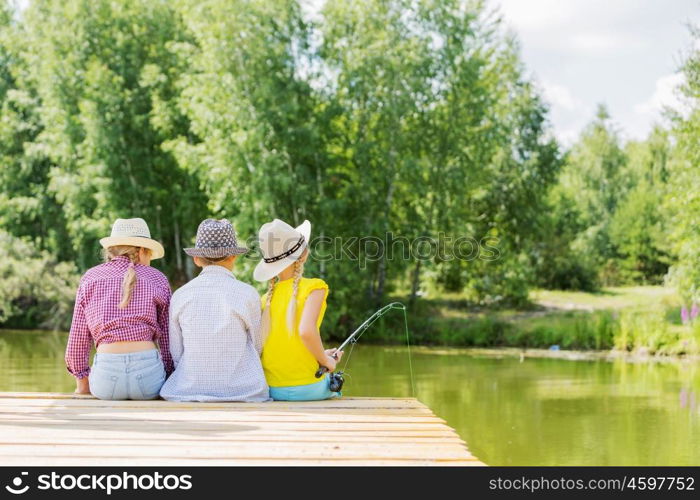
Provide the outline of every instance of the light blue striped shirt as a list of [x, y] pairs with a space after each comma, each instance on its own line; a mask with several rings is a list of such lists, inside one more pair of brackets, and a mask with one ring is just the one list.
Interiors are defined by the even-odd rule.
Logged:
[[233, 274], [222, 266], [210, 265], [202, 269], [200, 275], [176, 291], [171, 299], [169, 328], [170, 344], [175, 370], [162, 387], [160, 394], [164, 399], [174, 401], [234, 401], [259, 402], [271, 400], [260, 360], [262, 349], [260, 299], [256, 290], [251, 286], [236, 279]]

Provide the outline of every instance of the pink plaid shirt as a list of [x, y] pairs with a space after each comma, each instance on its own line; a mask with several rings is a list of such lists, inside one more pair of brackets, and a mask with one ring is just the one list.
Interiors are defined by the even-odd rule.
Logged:
[[173, 372], [173, 363], [169, 347], [168, 321], [171, 293], [169, 283], [164, 274], [152, 267], [135, 264], [137, 279], [129, 304], [125, 309], [119, 309], [122, 281], [130, 263], [128, 257], [117, 257], [111, 261], [89, 269], [82, 277], [77, 293], [73, 317], [65, 357], [68, 371], [77, 378], [84, 378], [90, 373], [89, 362], [89, 355], [92, 344], [111, 343], [123, 341], [157, 341], [167, 374]]

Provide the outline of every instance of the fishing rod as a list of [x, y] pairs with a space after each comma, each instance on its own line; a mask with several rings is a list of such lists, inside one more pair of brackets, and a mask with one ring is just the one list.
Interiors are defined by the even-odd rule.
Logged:
[[[402, 303], [398, 302], [394, 302], [380, 308], [359, 326], [354, 332], [350, 334], [335, 351], [342, 351], [348, 344], [355, 344], [366, 330], [375, 322], [391, 310], [398, 309], [406, 311], [406, 306]], [[342, 371], [330, 373], [330, 384], [332, 392], [339, 392], [344, 382]], [[329, 371], [326, 366], [320, 366], [315, 374], [315, 378], [319, 378], [325, 373]], [[337, 355], [333, 353], [332, 357], [337, 360]]]

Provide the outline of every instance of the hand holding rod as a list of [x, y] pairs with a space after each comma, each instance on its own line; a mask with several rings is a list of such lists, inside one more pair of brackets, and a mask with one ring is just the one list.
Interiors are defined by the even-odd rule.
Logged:
[[[315, 374], [315, 378], [319, 378], [324, 374], [329, 371], [327, 367], [323, 366], [319, 366], [319, 368], [316, 372]], [[333, 353], [332, 357], [337, 360], [337, 355]]]

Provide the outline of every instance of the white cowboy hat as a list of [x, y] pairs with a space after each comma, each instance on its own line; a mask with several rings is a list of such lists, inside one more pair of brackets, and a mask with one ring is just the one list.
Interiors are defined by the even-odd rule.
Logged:
[[114, 222], [110, 236], [100, 239], [100, 244], [106, 249], [113, 246], [126, 245], [147, 248], [152, 251], [151, 259], [156, 259], [164, 257], [164, 249], [161, 243], [152, 239], [148, 225], [142, 218], [133, 218], [131, 219], [118, 219]]
[[298, 227], [294, 228], [282, 220], [276, 219], [271, 222], [264, 224], [259, 231], [260, 248], [263, 258], [256, 267], [253, 275], [255, 280], [264, 282], [273, 278], [292, 263], [299, 259], [308, 245], [311, 231], [311, 224], [307, 219]]

